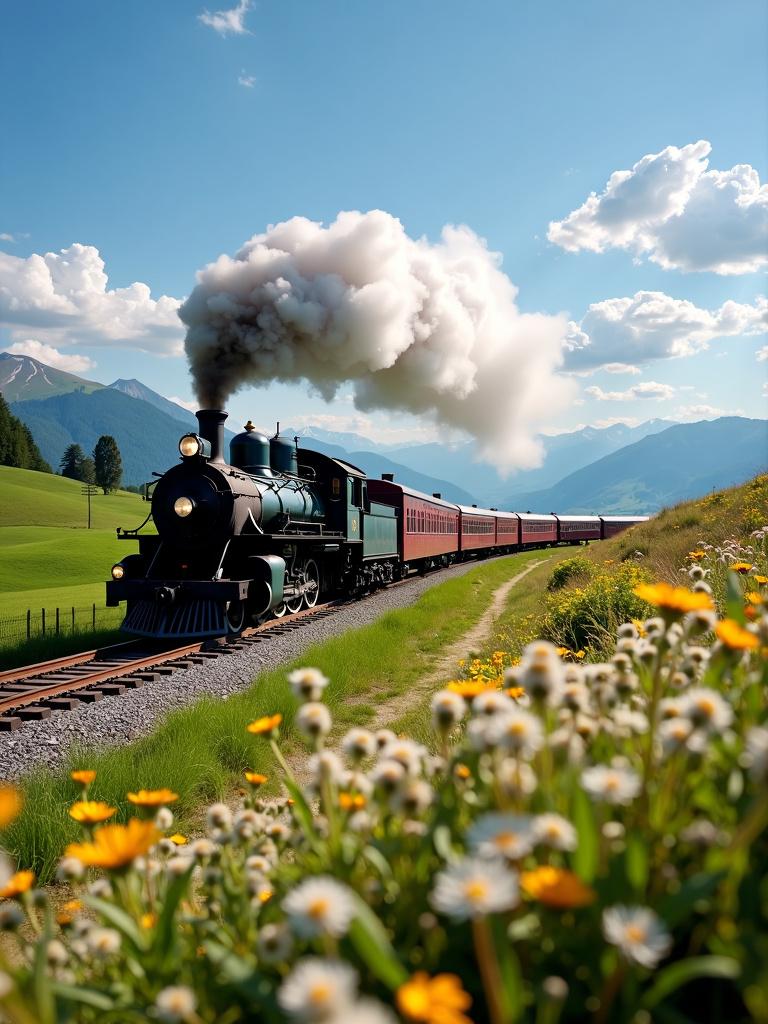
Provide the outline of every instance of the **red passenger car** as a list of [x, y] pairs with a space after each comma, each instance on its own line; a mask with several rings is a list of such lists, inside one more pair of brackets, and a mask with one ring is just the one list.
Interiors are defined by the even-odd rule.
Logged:
[[626, 516], [599, 516], [602, 525], [601, 534], [601, 539], [607, 539], [634, 525], [648, 520], [647, 516], [638, 517]]
[[462, 552], [491, 549], [496, 545], [496, 524], [495, 513], [489, 510], [459, 505], [458, 507], [461, 513], [461, 539], [460, 548]]
[[389, 480], [372, 480], [368, 481], [368, 494], [372, 500], [388, 504], [396, 508], [398, 520], [398, 543], [402, 560], [412, 566], [425, 561], [428, 565], [437, 562], [447, 563], [459, 550], [459, 507], [434, 496], [430, 496]]
[[546, 546], [557, 542], [557, 520], [554, 515], [523, 513], [519, 513], [520, 525], [520, 543], [524, 546]]
[[494, 514], [496, 522], [496, 547], [503, 549], [517, 547], [520, 542], [520, 518], [516, 513], [496, 511]]
[[556, 515], [558, 526], [558, 539], [560, 543], [575, 544], [592, 540], [599, 540], [601, 536], [601, 524], [599, 516], [570, 516]]

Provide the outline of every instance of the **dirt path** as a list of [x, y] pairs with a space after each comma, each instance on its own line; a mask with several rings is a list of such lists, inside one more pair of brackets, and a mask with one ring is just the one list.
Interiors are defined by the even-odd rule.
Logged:
[[378, 706], [376, 716], [367, 727], [373, 730], [384, 728], [414, 706], [426, 695], [454, 676], [458, 661], [469, 653], [478, 650], [490, 637], [495, 622], [501, 614], [510, 591], [529, 573], [548, 559], [542, 559], [529, 566], [497, 588], [493, 593], [490, 603], [478, 622], [467, 632], [446, 649], [432, 671], [415, 686]]

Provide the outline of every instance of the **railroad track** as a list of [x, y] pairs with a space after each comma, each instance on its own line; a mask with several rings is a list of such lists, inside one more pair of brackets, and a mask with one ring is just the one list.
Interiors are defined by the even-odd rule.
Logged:
[[306, 618], [316, 620], [332, 614], [344, 600], [333, 600], [245, 630], [236, 636], [208, 639], [180, 646], [173, 646], [150, 640], [135, 640], [27, 666], [0, 672], [0, 731], [16, 731], [27, 721], [39, 721], [49, 718], [54, 711], [65, 711], [143, 686], [145, 682], [155, 680], [266, 641], [270, 637], [301, 628]]

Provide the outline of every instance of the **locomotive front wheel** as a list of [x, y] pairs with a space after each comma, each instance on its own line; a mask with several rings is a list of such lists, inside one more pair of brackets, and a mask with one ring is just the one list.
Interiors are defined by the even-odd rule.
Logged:
[[228, 633], [233, 634], [241, 632], [245, 625], [246, 619], [246, 606], [244, 601], [232, 601], [227, 603], [225, 614], [226, 625]]
[[304, 573], [306, 590], [304, 592], [304, 601], [307, 607], [314, 607], [317, 603], [320, 593], [321, 588], [319, 567], [317, 563], [314, 559], [308, 559], [304, 565]]

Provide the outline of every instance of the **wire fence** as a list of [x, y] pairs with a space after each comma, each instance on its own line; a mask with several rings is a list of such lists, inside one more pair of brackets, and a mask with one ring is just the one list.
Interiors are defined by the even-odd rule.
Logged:
[[81, 634], [116, 628], [121, 624], [125, 609], [118, 607], [110, 608], [93, 604], [88, 606], [29, 609], [20, 615], [0, 617], [0, 646], [8, 646], [39, 637]]

